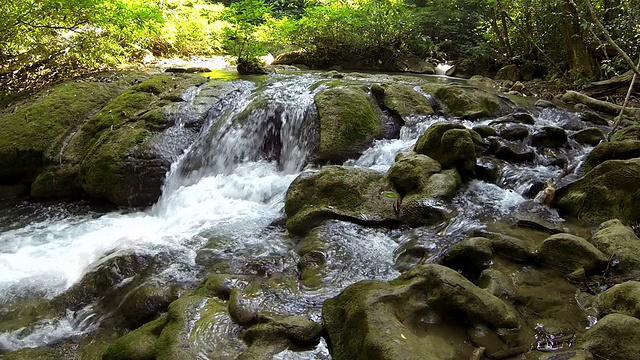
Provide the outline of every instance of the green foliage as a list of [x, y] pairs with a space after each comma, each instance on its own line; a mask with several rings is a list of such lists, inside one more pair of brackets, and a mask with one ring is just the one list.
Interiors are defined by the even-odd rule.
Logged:
[[266, 4], [265, 0], [243, 0], [241, 1], [232, 3], [222, 14], [222, 19], [226, 20], [229, 24], [223, 31], [223, 48], [230, 54], [238, 59], [238, 62], [247, 61], [251, 61], [261, 55], [265, 55], [267, 51], [265, 44], [259, 37], [258, 30], [260, 25], [264, 24], [271, 11], [271, 6]]
[[285, 18], [271, 23], [282, 45], [294, 48], [303, 48], [313, 55], [315, 61], [320, 64], [338, 60], [364, 61], [378, 59], [392, 59], [398, 52], [409, 51], [422, 55], [429, 53], [431, 46], [429, 39], [418, 29], [418, 17], [413, 13], [413, 8], [402, 1], [388, 0], [360, 0], [356, 1], [332, 1], [320, 3], [316, 6], [308, 7], [300, 19]]

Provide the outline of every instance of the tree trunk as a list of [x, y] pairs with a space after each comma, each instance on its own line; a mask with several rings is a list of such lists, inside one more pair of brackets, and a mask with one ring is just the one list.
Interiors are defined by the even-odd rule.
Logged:
[[596, 73], [596, 67], [595, 62], [588, 50], [586, 45], [583, 40], [584, 35], [581, 31], [577, 9], [572, 5], [570, 0], [565, 0], [561, 8], [563, 14], [563, 18], [561, 26], [561, 30], [566, 47], [567, 55], [567, 60], [572, 76], [578, 76], [595, 77]]

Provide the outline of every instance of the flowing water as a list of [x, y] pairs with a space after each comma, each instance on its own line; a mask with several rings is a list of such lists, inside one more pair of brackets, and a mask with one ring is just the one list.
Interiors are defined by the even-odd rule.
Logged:
[[[37, 204], [17, 202], [0, 204], [0, 304], [14, 304], [22, 299], [53, 298], [77, 284], [85, 274], [115, 256], [128, 253], [152, 256], [169, 253], [170, 264], [154, 275], [158, 281], [169, 283], [196, 282], [202, 274], [197, 259], [204, 249], [210, 250], [218, 260], [227, 261], [232, 271], [243, 272], [251, 263], [272, 261], [271, 268], [280, 271], [295, 270], [298, 258], [291, 240], [277, 223], [283, 216], [284, 196], [289, 185], [307, 166], [306, 161], [316, 142], [314, 95], [324, 87], [314, 85], [325, 78], [320, 74], [274, 75], [257, 84], [240, 81], [233, 101], [226, 102], [224, 108], [211, 110], [202, 130], [185, 154], [177, 158], [169, 172], [161, 198], [149, 210], [134, 212], [104, 212], [85, 204]], [[537, 212], [547, 221], [562, 222], [554, 211], [534, 203], [523, 196], [523, 190], [533, 181], [553, 181], [562, 176], [562, 168], [530, 164], [506, 166], [498, 185], [475, 180], [465, 185], [453, 202], [457, 215], [452, 221], [437, 227], [406, 230], [371, 229], [336, 221], [325, 227], [325, 238], [331, 239], [324, 287], [319, 290], [302, 290], [293, 294], [283, 293], [262, 303], [273, 312], [304, 315], [319, 321], [321, 301], [340, 292], [345, 286], [363, 279], [391, 279], [404, 267], [435, 260], [449, 246], [462, 238], [470, 229], [483, 228], [488, 221], [500, 219], [518, 212]], [[0, 350], [35, 347], [94, 330], [105, 317], [89, 306], [59, 319], [45, 319], [27, 328], [0, 333]], [[360, 158], [348, 161], [345, 165], [369, 168], [384, 172], [392, 165], [396, 154], [411, 148], [418, 137], [434, 122], [448, 120], [438, 116], [414, 116], [407, 119], [398, 139], [377, 140]], [[561, 110], [548, 109], [539, 113], [535, 128], [565, 121], [573, 115]], [[329, 358], [325, 343], [321, 343], [316, 350], [298, 353], [286, 350], [275, 358]], [[215, 329], [220, 333], [215, 341], [226, 342], [228, 348], [238, 346], [237, 329], [230, 323]], [[570, 167], [576, 167], [589, 148], [574, 144], [574, 149], [566, 153]], [[418, 261], [407, 255], [407, 251], [419, 247], [427, 254]], [[189, 117], [188, 109], [182, 109], [182, 116]], [[470, 127], [476, 124], [461, 122]], [[362, 81], [376, 81], [370, 77]]]

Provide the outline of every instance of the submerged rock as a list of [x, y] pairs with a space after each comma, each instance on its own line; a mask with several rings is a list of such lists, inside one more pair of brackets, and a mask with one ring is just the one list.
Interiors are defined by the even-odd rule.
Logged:
[[[339, 296], [325, 301], [323, 308], [323, 323], [327, 333], [332, 359], [431, 359], [435, 360], [468, 358], [474, 349], [466, 341], [466, 323], [485, 324], [494, 329], [504, 328], [511, 329], [520, 326], [518, 316], [514, 309], [498, 298], [477, 287], [455, 271], [439, 265], [424, 265], [415, 268], [389, 283], [377, 281], [363, 281], [347, 287]], [[439, 326], [444, 332], [437, 334]]]
[[373, 106], [373, 101], [362, 88], [336, 87], [318, 93], [314, 98], [318, 113], [320, 137], [318, 147], [315, 153], [317, 163], [327, 163], [325, 162], [340, 164], [349, 159], [355, 157], [368, 148], [374, 139], [382, 136], [382, 122], [375, 113]]
[[640, 353], [640, 342], [636, 341], [640, 338], [640, 320], [636, 318], [620, 314], [610, 314], [599, 320], [599, 322], [576, 340], [576, 347], [587, 350], [597, 358], [624, 360], [637, 360]]
[[637, 188], [640, 178], [640, 159], [632, 159], [630, 160], [608, 160], [595, 167], [579, 180], [558, 189], [555, 194], [555, 202], [557, 207], [567, 215], [575, 216], [587, 221], [600, 222], [615, 218], [628, 222], [635, 222], [640, 221], [640, 209], [636, 206], [640, 201], [640, 193], [636, 191], [629, 191]]

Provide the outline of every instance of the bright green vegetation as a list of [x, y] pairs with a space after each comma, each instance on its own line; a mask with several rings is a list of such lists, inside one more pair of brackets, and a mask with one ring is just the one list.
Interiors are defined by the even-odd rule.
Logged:
[[561, 0], [545, 1], [523, 0], [508, 1], [492, 0], [311, 0], [307, 1], [259, 0], [224, 1], [208, 0], [89, 0], [55, 1], [14, 0], [0, 3], [0, 79], [3, 95], [66, 78], [75, 74], [137, 62], [148, 56], [201, 56], [230, 54], [241, 63], [255, 65], [259, 55], [289, 53], [302, 63], [318, 67], [340, 64], [364, 68], [392, 69], [411, 59], [456, 60], [459, 68], [466, 74], [494, 73], [503, 65], [516, 63], [522, 79], [558, 74], [576, 79], [603, 78], [628, 69], [628, 63], [606, 43], [604, 31], [596, 25], [592, 15], [599, 20], [612, 38], [633, 59], [637, 58], [637, 22], [639, 7], [635, 0]]

